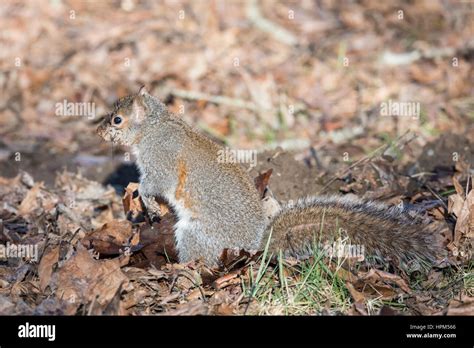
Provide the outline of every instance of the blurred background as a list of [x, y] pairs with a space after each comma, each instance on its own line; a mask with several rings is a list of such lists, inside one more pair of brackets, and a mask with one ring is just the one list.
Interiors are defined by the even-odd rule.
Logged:
[[[137, 91], [143, 85], [169, 105], [170, 109], [216, 140], [235, 148], [265, 150], [281, 147], [292, 151], [292, 159], [320, 169], [319, 176], [352, 162], [410, 129], [419, 133], [409, 157], [417, 159], [418, 171], [429, 171], [456, 152], [472, 163], [472, 149], [474, 108], [473, 89], [473, 1], [341, 1], [319, 0], [285, 1], [177, 1], [118, 1], [40, 0], [36, 1], [2, 1], [0, 7], [0, 175], [10, 177], [22, 170], [28, 171], [37, 180], [54, 181], [54, 172], [64, 169], [79, 170], [94, 180], [107, 181], [114, 175], [128, 182], [115, 168], [128, 160], [123, 150], [101, 142], [94, 132], [97, 124], [117, 98]], [[419, 117], [382, 117], [381, 106], [390, 101], [419, 103]], [[64, 116], [57, 107], [68, 104], [91, 106], [91, 113], [81, 111]], [[425, 151], [430, 141], [435, 150]]]

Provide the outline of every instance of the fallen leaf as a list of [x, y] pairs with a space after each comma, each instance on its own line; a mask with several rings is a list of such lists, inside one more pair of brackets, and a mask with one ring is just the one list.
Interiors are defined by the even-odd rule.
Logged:
[[146, 264], [142, 265], [145, 267], [151, 264], [158, 268], [171, 261], [177, 261], [178, 257], [175, 245], [175, 236], [174, 231], [175, 219], [173, 214], [167, 214], [162, 217], [158, 223], [153, 223], [153, 227], [143, 223], [139, 228], [140, 234], [140, 243], [143, 247], [140, 252], [146, 257]]
[[143, 210], [138, 194], [138, 189], [139, 183], [129, 183], [125, 189], [125, 193], [122, 199], [123, 206], [124, 212], [128, 218], [130, 216], [133, 220], [137, 219], [138, 215], [143, 214]]
[[257, 259], [262, 253], [262, 251], [254, 250], [247, 251], [247, 250], [235, 248], [227, 248], [222, 251], [219, 259], [224, 266], [228, 271], [233, 269], [237, 267], [237, 268], [249, 262]]
[[400, 277], [400, 276], [386, 272], [376, 269], [370, 269], [367, 273], [360, 278], [362, 280], [366, 282], [371, 283], [375, 285], [380, 284], [395, 284], [402, 290], [406, 293], [409, 294], [412, 292], [405, 280]]
[[42, 182], [35, 184], [28, 192], [26, 196], [21, 203], [18, 209], [20, 215], [25, 216], [29, 216], [33, 214], [37, 213], [37, 210], [44, 211], [42, 210], [49, 211], [54, 208], [58, 201], [57, 197], [45, 190], [44, 185]]
[[234, 315], [235, 313], [235, 306], [226, 303], [222, 303], [214, 307], [214, 313], [218, 315]]
[[238, 278], [240, 274], [240, 270], [238, 270], [227, 274], [215, 280], [212, 285], [216, 289], [221, 289], [230, 285], [240, 283], [240, 279], [238, 279]]
[[400, 314], [392, 308], [386, 305], [385, 305], [380, 309], [379, 314], [381, 316], [392, 316]]
[[53, 266], [58, 262], [59, 256], [59, 246], [55, 246], [46, 250], [39, 264], [38, 269], [39, 282], [41, 291], [45, 292], [44, 291], [48, 285], [50, 281], [53, 270]]
[[463, 315], [470, 316], [474, 315], [474, 297], [464, 296], [459, 300], [460, 299], [454, 299], [450, 300], [447, 310], [447, 315]]
[[139, 240], [136, 233], [133, 231], [131, 222], [127, 220], [114, 220], [105, 224], [100, 228], [87, 234], [85, 238], [82, 241], [82, 245], [89, 249], [93, 248], [96, 251], [104, 255], [118, 255], [127, 247], [132, 247], [138, 245]]
[[193, 301], [188, 302], [180, 304], [179, 304], [175, 310], [167, 312], [166, 314], [175, 316], [180, 315], [187, 315], [191, 316], [200, 315], [207, 315], [209, 311], [208, 306], [207, 306], [200, 300], [195, 300]]
[[262, 173], [259, 173], [259, 174], [254, 180], [255, 185], [260, 195], [262, 199], [264, 196], [265, 191], [268, 185], [273, 169], [271, 168], [266, 171]]
[[66, 314], [74, 314], [81, 304], [91, 304], [94, 300], [93, 314], [100, 314], [106, 307], [114, 297], [120, 286], [128, 283], [128, 279], [122, 272], [119, 259], [101, 260], [94, 260], [86, 249], [79, 245], [75, 254], [53, 275], [52, 280], [56, 289], [56, 298], [66, 300], [69, 304]]
[[365, 293], [360, 292], [357, 290], [355, 288], [351, 283], [347, 282], [346, 285], [347, 288], [352, 297], [356, 303], [365, 303], [366, 299], [366, 296], [363, 294]]
[[454, 233], [454, 239], [447, 247], [452, 251], [453, 255], [461, 260], [469, 260], [472, 256], [472, 251], [474, 247], [474, 189], [470, 190], [466, 197], [462, 195], [464, 191], [459, 183], [456, 184], [456, 179], [452, 178], [455, 184], [456, 190], [462, 192], [448, 197], [448, 212], [453, 213], [457, 218]]

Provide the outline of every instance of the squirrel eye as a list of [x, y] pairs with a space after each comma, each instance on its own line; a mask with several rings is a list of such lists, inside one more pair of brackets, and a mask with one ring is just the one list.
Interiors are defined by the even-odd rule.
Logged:
[[122, 121], [122, 118], [119, 116], [117, 116], [113, 118], [113, 122], [115, 125], [119, 125]]

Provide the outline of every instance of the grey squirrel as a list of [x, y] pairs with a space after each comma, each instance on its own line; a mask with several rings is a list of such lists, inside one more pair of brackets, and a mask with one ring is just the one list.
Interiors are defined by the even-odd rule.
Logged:
[[282, 251], [285, 256], [302, 257], [308, 255], [315, 240], [323, 241], [333, 239], [339, 231], [343, 231], [351, 244], [363, 245], [368, 254], [384, 258], [395, 264], [405, 264], [413, 260], [423, 260], [432, 265], [443, 250], [438, 242], [439, 230], [432, 224], [425, 224], [420, 216], [411, 216], [401, 209], [374, 202], [343, 196], [320, 196], [301, 199], [295, 204], [283, 206], [270, 216], [266, 215], [265, 207], [253, 182], [246, 171], [238, 164], [218, 161], [219, 151], [224, 148], [208, 138], [168, 111], [165, 105], [151, 95], [142, 87], [138, 93], [121, 98], [115, 104], [112, 112], [106, 117], [96, 131], [104, 140], [131, 147], [136, 156], [140, 175], [139, 193], [151, 219], [160, 215], [160, 209], [154, 197], [165, 198], [176, 214], [175, 237], [180, 263], [202, 258], [210, 265], [216, 265], [224, 248], [263, 250], [270, 235], [269, 251], [275, 253]]

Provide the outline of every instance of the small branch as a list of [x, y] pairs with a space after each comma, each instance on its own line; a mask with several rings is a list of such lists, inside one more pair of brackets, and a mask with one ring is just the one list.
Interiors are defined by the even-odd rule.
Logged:
[[193, 91], [189, 91], [178, 89], [173, 89], [168, 92], [177, 97], [190, 100], [202, 100], [217, 104], [232, 106], [234, 107], [247, 109], [258, 112], [259, 108], [253, 103], [240, 99], [223, 96], [215, 96], [199, 92]]
[[410, 64], [422, 58], [431, 59], [443, 58], [448, 57], [453, 57], [456, 53], [456, 49], [449, 47], [442, 48], [431, 48], [423, 50], [415, 50], [410, 52], [398, 53], [394, 53], [390, 51], [384, 51], [380, 59], [383, 65], [405, 65]]
[[249, 0], [247, 3], [247, 16], [252, 23], [258, 28], [263, 31], [272, 36], [277, 40], [285, 44], [290, 45], [296, 45], [298, 42], [297, 38], [290, 32], [284, 28], [278, 25], [263, 17], [258, 6], [257, 0]]

